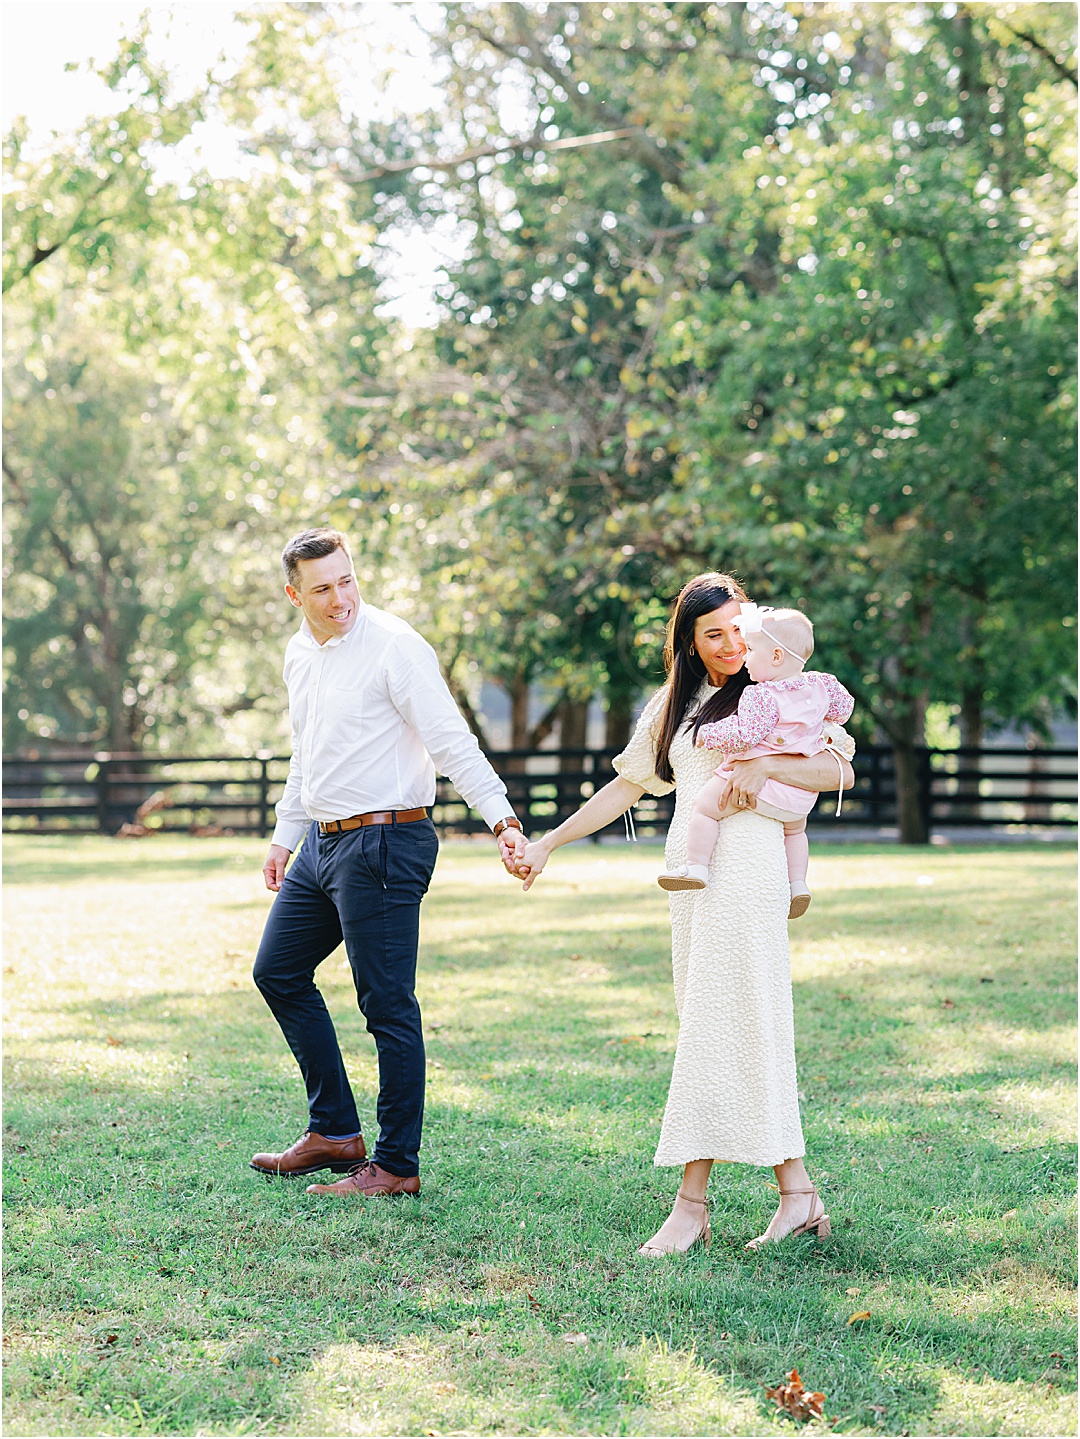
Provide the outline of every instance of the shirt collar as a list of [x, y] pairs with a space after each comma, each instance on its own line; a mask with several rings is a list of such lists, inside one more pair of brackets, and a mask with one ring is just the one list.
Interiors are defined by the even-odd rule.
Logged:
[[334, 648], [345, 643], [358, 631], [365, 614], [366, 606], [362, 600], [358, 599], [356, 621], [352, 627], [345, 635], [329, 639], [321, 645], [315, 640], [307, 620], [303, 618], [297, 632], [298, 636], [307, 647], [320, 650]]

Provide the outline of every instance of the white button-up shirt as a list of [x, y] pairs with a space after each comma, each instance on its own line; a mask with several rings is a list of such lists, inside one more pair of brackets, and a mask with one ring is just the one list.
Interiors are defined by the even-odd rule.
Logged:
[[465, 801], [491, 826], [512, 814], [504, 785], [483, 754], [443, 679], [434, 650], [407, 622], [362, 602], [352, 630], [319, 646], [305, 620], [287, 645], [284, 667], [292, 730], [292, 757], [272, 842], [295, 851], [312, 820], [329, 821], [377, 810], [410, 809], [433, 804], [437, 769], [448, 776]]

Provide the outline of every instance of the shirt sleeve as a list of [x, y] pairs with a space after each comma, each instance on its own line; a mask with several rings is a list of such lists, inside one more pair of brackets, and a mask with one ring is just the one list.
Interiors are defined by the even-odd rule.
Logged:
[[698, 731], [697, 743], [706, 748], [730, 754], [742, 753], [766, 740], [779, 722], [779, 709], [775, 696], [762, 686], [749, 686], [741, 695], [737, 713], [701, 726]]
[[666, 685], [648, 702], [639, 719], [633, 735], [626, 747], [612, 762], [617, 774], [657, 797], [670, 793], [675, 787], [674, 783], [661, 780], [656, 773], [656, 749], [658, 733], [668, 692]]
[[854, 707], [854, 698], [832, 674], [821, 672], [821, 677], [829, 696], [829, 707], [824, 717], [826, 721], [843, 725], [850, 717]]
[[302, 775], [300, 759], [300, 738], [294, 722], [291, 737], [292, 749], [288, 773], [282, 796], [275, 807], [277, 818], [271, 842], [294, 852], [306, 833], [311, 821], [301, 801]]
[[822, 728], [826, 746], [839, 754], [850, 763], [853, 759], [856, 751], [855, 743], [853, 739], [843, 727], [830, 721], [824, 721]]
[[388, 658], [386, 677], [390, 698], [406, 722], [418, 733], [438, 771], [448, 777], [467, 804], [478, 812], [489, 827], [514, 814], [504, 784], [481, 751], [478, 742], [458, 708], [441, 672], [434, 649], [415, 631], [396, 637]]

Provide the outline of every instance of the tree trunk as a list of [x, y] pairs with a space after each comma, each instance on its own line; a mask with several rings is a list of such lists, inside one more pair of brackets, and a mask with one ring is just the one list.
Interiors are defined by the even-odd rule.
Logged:
[[981, 684], [964, 686], [962, 690], [959, 718], [958, 716], [961, 747], [981, 748], [984, 736], [983, 693]]
[[448, 675], [443, 674], [449, 689], [458, 707], [483, 750], [488, 754], [491, 750], [491, 746], [480, 719], [464, 690]]
[[1047, 773], [1047, 762], [1041, 752], [1045, 747], [1045, 742], [1039, 734], [1032, 732], [1028, 737], [1026, 745], [1030, 755], [1026, 788], [1027, 798], [1024, 805], [1024, 821], [1028, 823], [1046, 822], [1050, 818], [1051, 808], [1045, 797], [1045, 791], [1039, 779]]
[[[528, 749], [530, 740], [528, 719], [529, 697], [529, 683], [527, 677], [520, 672], [513, 676], [508, 688], [511, 705], [511, 731], [510, 748], [515, 749]], [[525, 759], [510, 759], [505, 764], [506, 771], [513, 773], [521, 773], [525, 771]]]
[[[565, 699], [560, 708], [560, 746], [561, 750], [574, 749], [584, 749], [586, 744], [589, 698], [583, 701]], [[581, 769], [583, 760], [578, 756], [564, 756], [560, 761], [560, 772], [575, 772]]]
[[[959, 719], [960, 745], [962, 749], [980, 749], [984, 739], [983, 692], [981, 683], [969, 683], [962, 687]], [[978, 815], [980, 755], [976, 754], [961, 755], [959, 762], [961, 769], [971, 772], [969, 777], [958, 781], [956, 795], [963, 816]]]
[[907, 740], [893, 738], [893, 754], [899, 839], [901, 843], [911, 845], [924, 845], [929, 843], [929, 816], [925, 807], [921, 781], [918, 750], [915, 744]]
[[629, 691], [609, 692], [607, 709], [605, 719], [605, 747], [623, 749], [630, 739], [633, 702], [633, 694]]

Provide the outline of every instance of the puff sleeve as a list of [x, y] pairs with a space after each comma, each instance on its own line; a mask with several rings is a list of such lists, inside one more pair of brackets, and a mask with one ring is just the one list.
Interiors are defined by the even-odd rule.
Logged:
[[660, 779], [655, 773], [657, 736], [668, 692], [666, 685], [648, 702], [639, 719], [634, 733], [625, 749], [612, 760], [613, 766], [620, 776], [655, 796], [664, 796], [673, 791], [676, 785]]
[[830, 721], [824, 721], [822, 727], [826, 747], [832, 749], [850, 763], [853, 759], [856, 751], [855, 741], [841, 724]]

